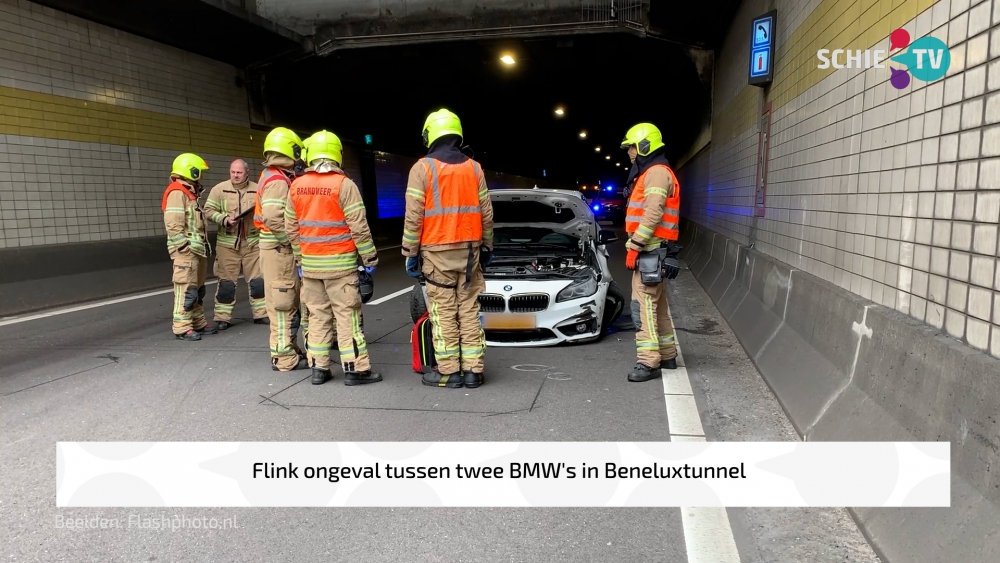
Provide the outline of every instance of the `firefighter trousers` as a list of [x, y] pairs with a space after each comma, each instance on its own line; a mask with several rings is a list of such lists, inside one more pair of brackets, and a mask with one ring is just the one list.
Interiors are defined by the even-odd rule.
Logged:
[[299, 300], [300, 281], [292, 252], [289, 246], [272, 248], [260, 249], [260, 263], [265, 286], [265, 302], [270, 328], [270, 352], [272, 364], [281, 371], [289, 371], [297, 365], [300, 358], [304, 356], [297, 342], [297, 335], [300, 328], [306, 333], [304, 314]]
[[457, 374], [461, 371], [484, 372], [485, 336], [480, 319], [479, 295], [485, 290], [485, 282], [479, 262], [479, 251], [477, 246], [471, 250], [465, 249], [420, 252], [423, 260], [422, 272], [427, 280], [426, 287], [429, 314], [433, 329], [433, 343], [439, 373], [443, 375]]
[[310, 366], [323, 369], [330, 369], [330, 358], [332, 343], [336, 340], [339, 351], [341, 365], [344, 372], [364, 372], [372, 369], [363, 330], [362, 315], [362, 304], [357, 274], [352, 273], [343, 277], [328, 279], [303, 278], [301, 295], [304, 306], [310, 311], [310, 329], [306, 339], [307, 355]]
[[636, 330], [637, 357], [639, 362], [653, 368], [659, 367], [661, 360], [665, 361], [676, 357], [674, 330], [668, 313], [669, 309], [665, 281], [653, 287], [642, 284], [640, 272], [632, 271], [632, 292], [631, 311]]
[[173, 258], [173, 268], [172, 281], [174, 292], [174, 300], [172, 329], [174, 334], [183, 334], [190, 330], [200, 330], [206, 327], [207, 323], [203, 309], [203, 299], [205, 295], [205, 283], [208, 259], [188, 251], [176, 254]]
[[251, 246], [245, 241], [240, 241], [240, 248], [236, 249], [218, 244], [216, 250], [215, 272], [219, 280], [215, 299], [214, 316], [215, 322], [231, 322], [236, 299], [237, 282], [242, 271], [243, 276], [247, 283], [250, 303], [254, 320], [267, 316], [264, 281], [260, 269], [259, 250], [256, 245]]

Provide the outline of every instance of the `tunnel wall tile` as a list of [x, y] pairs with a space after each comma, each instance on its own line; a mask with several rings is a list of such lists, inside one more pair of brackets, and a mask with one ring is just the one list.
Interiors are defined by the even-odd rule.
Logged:
[[246, 92], [235, 84], [239, 69], [32, 3], [0, 0], [0, 241], [0, 248], [7, 248], [155, 236], [164, 234], [160, 202], [171, 162], [179, 152], [196, 152], [211, 164], [204, 183], [209, 187], [227, 178], [229, 161], [241, 157], [250, 162], [252, 175], [258, 173], [263, 136], [249, 128]]
[[[919, 320], [977, 349], [998, 356], [1000, 285], [997, 221], [1000, 216], [1000, 134], [993, 130], [1000, 114], [1000, 42], [1000, 0], [778, 0], [776, 78], [768, 90], [747, 86], [745, 69], [750, 19], [768, 10], [760, 1], [743, 4], [718, 55], [711, 145], [680, 169], [685, 217], [792, 266], [819, 277], [864, 298]], [[913, 40], [930, 34], [948, 43], [953, 61], [945, 78], [928, 84], [914, 78], [905, 90], [890, 86], [886, 69], [817, 69], [817, 49], [888, 49], [890, 31], [903, 27]], [[753, 203], [760, 112], [765, 98], [773, 104], [766, 216], [753, 219]]]

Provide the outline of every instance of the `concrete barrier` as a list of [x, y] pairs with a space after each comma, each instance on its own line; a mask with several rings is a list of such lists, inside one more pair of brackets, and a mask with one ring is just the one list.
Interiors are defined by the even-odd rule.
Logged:
[[683, 226], [686, 244], [681, 256], [718, 307], [804, 440], [847, 441], [952, 441], [951, 509], [901, 508], [849, 508], [856, 521], [879, 555], [888, 563], [993, 562], [1000, 560], [1000, 393], [1000, 362], [898, 312], [886, 309], [808, 273], [803, 272], [689, 221]]

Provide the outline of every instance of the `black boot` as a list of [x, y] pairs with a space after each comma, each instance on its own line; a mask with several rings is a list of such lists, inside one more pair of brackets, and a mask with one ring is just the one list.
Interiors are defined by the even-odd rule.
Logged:
[[320, 385], [333, 378], [331, 371], [329, 369], [325, 369], [314, 367], [312, 369], [312, 378], [311, 383], [314, 385]]
[[422, 377], [422, 384], [429, 386], [452, 388], [463, 388], [463, 378], [461, 373], [457, 373], [445, 375], [437, 372], [432, 372], [430, 373], [425, 373]]
[[673, 370], [677, 368], [676, 358], [672, 358], [668, 360], [662, 360], [660, 365], [661, 369], [668, 369]]
[[484, 381], [484, 374], [470, 371], [463, 371], [464, 387], [467, 388], [476, 388], [480, 386]]
[[219, 330], [216, 326], [211, 325], [207, 325], [200, 329], [196, 329], [197, 332], [203, 335], [212, 335], [217, 334]]
[[269, 324], [269, 318], [267, 317], [261, 317], [263, 318], [254, 319], [253, 322], [255, 324], [262, 324], [266, 325]]
[[175, 334], [175, 337], [180, 340], [191, 341], [201, 341], [201, 334], [192, 329], [182, 334]]
[[628, 375], [628, 380], [632, 382], [644, 382], [653, 379], [659, 378], [663, 375], [659, 366], [654, 368], [638, 362], [633, 369]]
[[[298, 363], [294, 366], [288, 371], [297, 370], [301, 370], [309, 368], [308, 362], [305, 357], [300, 356]], [[272, 359], [272, 371], [281, 371], [275, 364]]]
[[383, 380], [382, 376], [379, 372], [370, 370], [360, 372], [354, 371], [345, 372], [345, 385], [352, 386], [379, 382]]
[[232, 326], [230, 322], [226, 321], [220, 321], [216, 323], [217, 330], [222, 331], [226, 330], [231, 326]]

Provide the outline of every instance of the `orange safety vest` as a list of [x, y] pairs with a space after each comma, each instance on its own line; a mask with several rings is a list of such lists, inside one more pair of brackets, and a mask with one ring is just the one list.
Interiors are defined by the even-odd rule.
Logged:
[[660, 222], [655, 228], [652, 236], [663, 240], [674, 241], [679, 240], [680, 194], [679, 182], [673, 172], [667, 165], [655, 165], [646, 170], [636, 181], [636, 185], [630, 196], [627, 209], [625, 222], [626, 232], [630, 235], [637, 230], [644, 214], [645, 204], [645, 178], [650, 171], [656, 168], [664, 168], [670, 175], [674, 185], [673, 195], [667, 198], [663, 215]]
[[440, 162], [432, 158], [424, 158], [422, 162], [428, 175], [428, 184], [425, 188], [425, 198], [424, 217], [420, 242], [422, 246], [451, 244], [467, 242], [481, 242], [483, 234], [481, 210], [479, 196], [479, 187], [482, 174], [479, 164], [471, 159], [461, 164], [449, 164]]
[[163, 194], [161, 204], [161, 210], [165, 212], [167, 207], [167, 200], [170, 194], [174, 191], [181, 191], [188, 199], [193, 201], [198, 198], [191, 192], [189, 188], [177, 180], [173, 180], [168, 186]]
[[253, 221], [255, 226], [266, 237], [270, 234], [270, 230], [265, 226], [262, 212], [261, 197], [264, 190], [264, 186], [269, 183], [275, 181], [282, 181], [289, 185], [289, 181], [286, 175], [278, 169], [269, 167], [264, 169], [261, 174], [258, 181], [258, 187], [255, 198], [255, 205]]
[[305, 267], [305, 257], [352, 254], [357, 250], [339, 200], [340, 187], [347, 176], [342, 174], [309, 172], [298, 178], [292, 183], [289, 193], [289, 199], [295, 211], [299, 227], [299, 241]]

